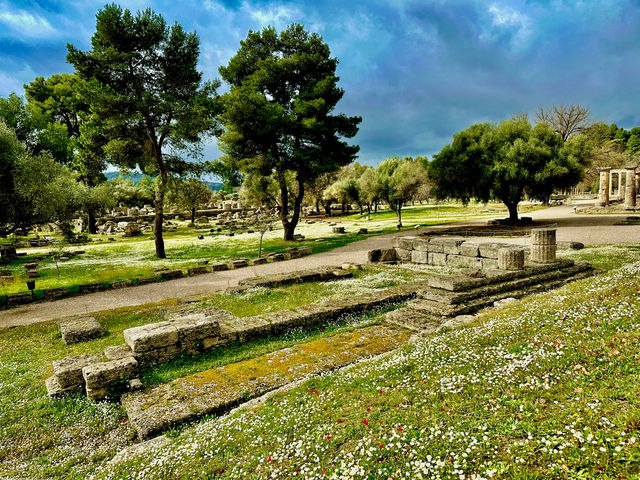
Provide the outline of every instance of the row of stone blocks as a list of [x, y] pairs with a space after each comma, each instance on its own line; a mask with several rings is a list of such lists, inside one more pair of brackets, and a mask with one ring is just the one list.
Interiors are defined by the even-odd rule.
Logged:
[[[190, 268], [186, 272], [188, 276], [240, 268], [250, 265], [259, 265], [267, 263], [299, 258], [312, 254], [310, 245], [300, 247], [288, 247], [283, 254], [273, 253], [263, 257], [251, 260], [244, 258], [230, 260], [229, 262], [222, 262]], [[135, 280], [138, 285], [158, 282], [158, 278], [165, 280], [182, 278], [185, 273], [181, 270], [163, 270], [157, 272], [157, 276], [149, 277], [141, 277]], [[14, 306], [32, 303], [34, 299], [31, 292], [20, 292], [7, 295], [7, 306]], [[43, 290], [44, 300], [53, 300], [69, 296], [69, 289], [64, 287]], [[104, 290], [104, 283], [80, 284], [79, 289], [80, 294], [94, 293]], [[109, 285], [109, 289], [117, 289], [132, 286], [132, 282], [127, 280], [113, 282]]]
[[233, 341], [240, 342], [282, 333], [292, 328], [312, 326], [319, 323], [337, 319], [346, 314], [363, 313], [386, 304], [403, 301], [414, 296], [417, 289], [427, 285], [422, 283], [390, 288], [374, 294], [354, 296], [344, 300], [307, 305], [296, 309], [268, 313], [252, 317], [238, 318], [226, 311], [213, 308], [199, 310], [195, 313], [175, 313], [165, 321], [124, 330], [125, 344], [106, 348], [103, 355], [79, 355], [52, 362], [54, 374], [46, 383], [50, 398], [85, 391], [89, 398], [95, 400], [103, 399], [116, 389], [131, 390], [142, 386], [137, 376], [139, 368], [166, 362], [182, 355], [193, 355], [205, 352]]
[[479, 270], [499, 269], [506, 270], [518, 270], [524, 267], [526, 253], [523, 247], [500, 243], [490, 242], [479, 243], [467, 241], [463, 238], [455, 237], [438, 237], [432, 238], [412, 236], [394, 238], [392, 249], [373, 250], [369, 252], [369, 261], [390, 263], [399, 261], [440, 266], [448, 266], [474, 269]]

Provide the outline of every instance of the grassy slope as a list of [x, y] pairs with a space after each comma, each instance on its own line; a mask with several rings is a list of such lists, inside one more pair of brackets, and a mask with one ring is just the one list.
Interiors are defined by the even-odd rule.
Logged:
[[[196, 266], [198, 260], [221, 261], [242, 257], [253, 258], [258, 256], [259, 234], [238, 234], [234, 237], [197, 230], [183, 226], [174, 232], [165, 232], [167, 259], [155, 259], [152, 234], [131, 238], [118, 237], [118, 243], [91, 244], [77, 248], [87, 253], [60, 263], [59, 274], [52, 259], [48, 258], [40, 262], [38, 270], [40, 275], [36, 280], [36, 289], [76, 286], [83, 283], [107, 282], [151, 276], [155, 270], [164, 267], [172, 269], [185, 269]], [[306, 236], [305, 242], [286, 242], [281, 239], [282, 232], [277, 230], [266, 235], [263, 244], [264, 252], [281, 252], [289, 246], [311, 245], [313, 253], [319, 253], [360, 240], [372, 235], [396, 231], [393, 212], [383, 211], [371, 216], [371, 220], [355, 215], [331, 219], [344, 223], [348, 231], [347, 235], [333, 234], [327, 223], [301, 224], [296, 231]], [[459, 221], [492, 216], [505, 209], [499, 205], [471, 205], [464, 207], [459, 204], [449, 205], [429, 205], [407, 208], [404, 215], [406, 228], [415, 225], [435, 225], [454, 220]], [[31, 255], [19, 259], [7, 266], [16, 280], [0, 283], [0, 295], [26, 291], [24, 263], [32, 261]], [[354, 232], [361, 227], [368, 227], [371, 235], [358, 235]], [[50, 250], [46, 249], [28, 249], [34, 256]], [[201, 240], [196, 237], [202, 234], [205, 238]], [[104, 240], [104, 236], [93, 236]]]
[[[169, 447], [114, 470], [102, 471], [105, 478], [327, 478], [637, 478], [640, 473], [640, 358], [637, 347], [640, 342], [640, 262], [600, 276], [571, 284], [553, 292], [534, 296], [483, 315], [474, 327], [447, 332], [406, 348], [382, 360], [363, 364], [350, 370], [312, 380], [290, 392], [274, 396], [260, 407], [203, 423], [182, 433]], [[638, 260], [637, 250], [631, 254]]]

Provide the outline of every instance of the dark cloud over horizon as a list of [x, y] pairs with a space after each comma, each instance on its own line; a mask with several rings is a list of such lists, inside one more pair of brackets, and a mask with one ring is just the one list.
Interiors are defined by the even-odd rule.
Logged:
[[[452, 134], [476, 122], [502, 120], [519, 111], [534, 113], [538, 106], [559, 103], [579, 103], [590, 107], [593, 119], [631, 128], [640, 125], [640, 63], [638, 59], [640, 40], [640, 4], [635, 1], [498, 1], [494, 2], [453, 0], [412, 1], [408, 0], [339, 2], [335, 0], [315, 1], [216, 0], [171, 2], [130, 0], [119, 3], [132, 10], [149, 7], [161, 13], [169, 23], [177, 21], [189, 30], [197, 30], [201, 39], [201, 65], [205, 79], [218, 78], [217, 69], [231, 58], [249, 29], [256, 30], [270, 24], [280, 29], [293, 22], [304, 23], [308, 29], [320, 33], [340, 61], [338, 72], [345, 95], [338, 110], [364, 118], [355, 142], [361, 146], [360, 161], [373, 165], [391, 155], [433, 155], [451, 140]], [[73, 70], [66, 62], [66, 42], [87, 49], [95, 26], [95, 12], [105, 4], [101, 1], [0, 1], [0, 95], [5, 96], [11, 92], [22, 93], [22, 85], [36, 77]], [[218, 155], [214, 139], [205, 151], [209, 157]]]

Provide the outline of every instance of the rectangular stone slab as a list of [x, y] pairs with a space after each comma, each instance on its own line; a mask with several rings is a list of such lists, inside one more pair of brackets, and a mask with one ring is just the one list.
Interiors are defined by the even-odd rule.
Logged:
[[164, 347], [178, 343], [178, 332], [175, 326], [170, 323], [165, 321], [141, 326], [124, 330], [124, 339], [134, 353], [146, 352], [157, 348]]
[[53, 361], [53, 372], [60, 386], [64, 388], [76, 385], [84, 385], [84, 380], [82, 374], [82, 370], [85, 366], [103, 361], [104, 357], [100, 354], [94, 355], [89, 355], [83, 354], [81, 355], [73, 356]]
[[118, 381], [123, 380], [128, 380], [137, 377], [138, 369], [138, 363], [134, 357], [126, 357], [126, 358], [93, 364], [83, 367], [82, 372], [87, 388], [92, 388], [96, 389], [105, 388]]
[[59, 324], [62, 338], [67, 345], [87, 341], [102, 336], [104, 333], [104, 328], [94, 317], [88, 316], [86, 317], [80, 317], [65, 319], [61, 320]]

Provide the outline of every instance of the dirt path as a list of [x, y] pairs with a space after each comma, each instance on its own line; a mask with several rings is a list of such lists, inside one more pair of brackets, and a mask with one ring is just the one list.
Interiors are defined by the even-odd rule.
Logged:
[[[0, 329], [5, 328], [42, 322], [61, 317], [100, 311], [108, 309], [138, 305], [194, 295], [214, 293], [231, 286], [236, 286], [240, 280], [256, 276], [293, 271], [323, 266], [335, 266], [346, 262], [363, 263], [367, 262], [367, 252], [372, 249], [390, 247], [392, 237], [399, 235], [408, 235], [412, 232], [402, 232], [373, 237], [346, 245], [327, 252], [298, 259], [222, 272], [218, 272], [117, 290], [110, 290], [93, 294], [68, 298], [50, 302], [37, 303], [21, 307], [0, 311]], [[619, 226], [613, 225], [625, 217], [610, 215], [578, 215], [573, 212], [573, 207], [565, 205], [533, 212], [529, 215], [538, 220], [548, 220], [557, 224], [559, 241], [570, 240], [583, 242], [587, 245], [604, 244], [640, 243], [640, 226]], [[422, 228], [420, 232], [435, 228], [446, 228], [446, 226]], [[518, 243], [526, 243], [528, 239], [513, 239]], [[464, 223], [477, 223], [484, 224], [485, 220]]]

